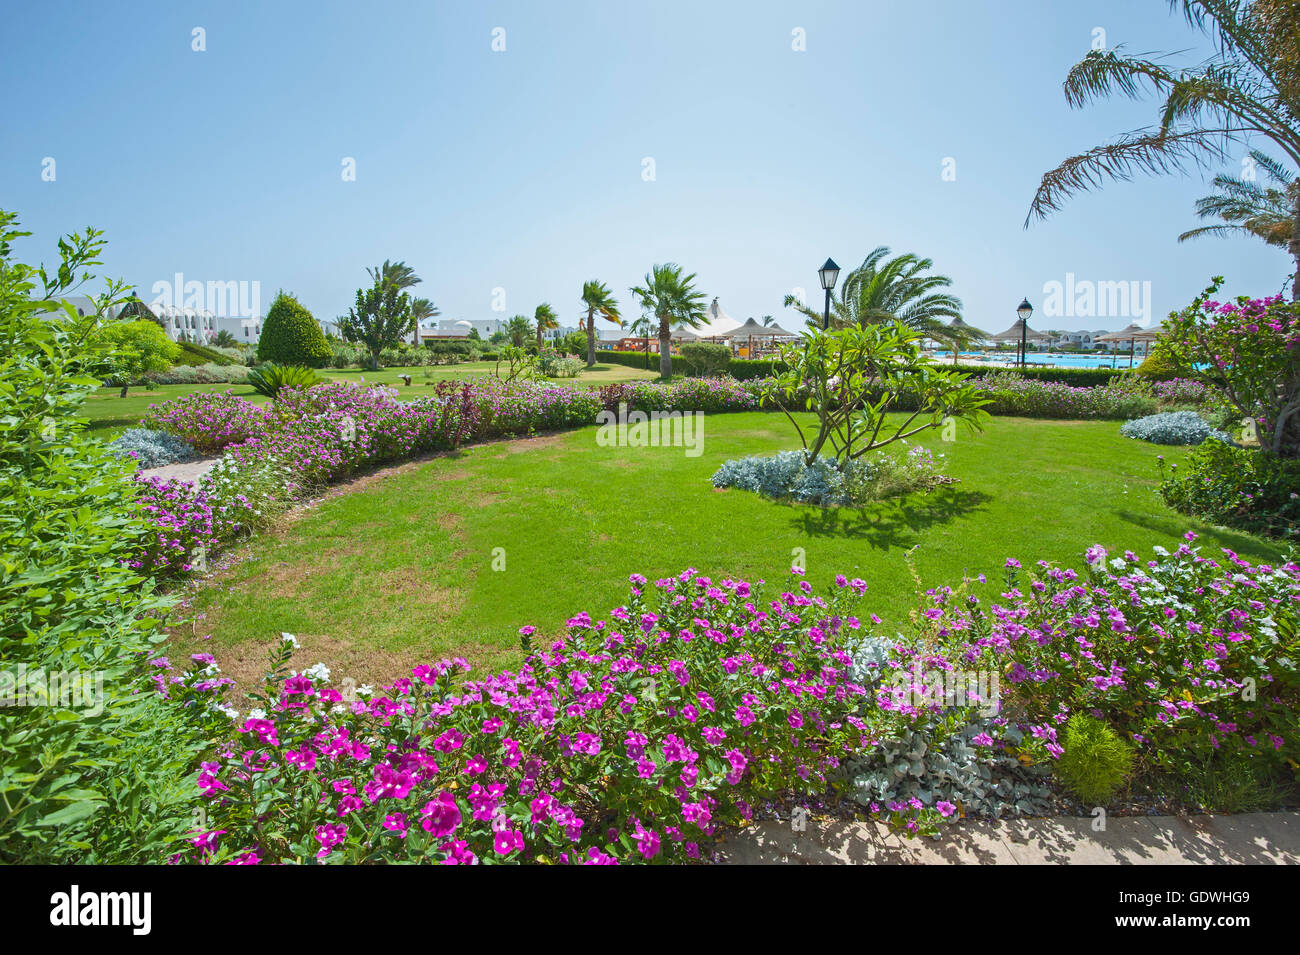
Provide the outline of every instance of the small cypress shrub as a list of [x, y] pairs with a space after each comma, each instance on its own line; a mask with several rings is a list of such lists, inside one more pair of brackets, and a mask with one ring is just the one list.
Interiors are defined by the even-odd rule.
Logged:
[[1063, 753], [1055, 765], [1056, 773], [1068, 788], [1086, 804], [1101, 805], [1107, 802], [1122, 786], [1132, 771], [1134, 759], [1133, 748], [1120, 738], [1107, 723], [1086, 713], [1078, 713], [1070, 718], [1064, 730]]
[[257, 353], [259, 361], [290, 365], [299, 365], [315, 368], [321, 367], [332, 358], [332, 351], [312, 314], [291, 294], [280, 291], [268, 312], [261, 331]]

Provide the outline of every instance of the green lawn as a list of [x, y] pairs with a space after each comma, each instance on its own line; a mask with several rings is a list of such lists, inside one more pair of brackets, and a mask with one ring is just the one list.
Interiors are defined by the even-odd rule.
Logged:
[[[121, 398], [117, 387], [103, 388], [92, 394], [82, 410], [90, 431], [109, 440], [122, 431], [136, 426], [151, 405], [194, 392], [233, 390], [234, 394], [259, 404], [269, 400], [242, 384], [207, 384], [203, 385], [162, 385], [151, 391], [141, 387], [131, 387], [126, 398]], [[328, 379], [387, 384], [400, 388], [403, 397], [413, 397], [425, 393], [442, 380], [474, 378], [492, 374], [496, 365], [488, 362], [468, 362], [452, 366], [396, 367], [372, 371], [321, 369], [319, 374]], [[546, 380], [548, 384], [578, 387], [590, 387], [618, 382], [658, 378], [658, 373], [623, 366], [598, 363], [575, 378]], [[406, 386], [399, 377], [403, 374], [411, 375], [411, 386]]]
[[[461, 654], [481, 671], [518, 660], [517, 628], [531, 622], [542, 636], [556, 633], [580, 609], [601, 616], [626, 598], [626, 575], [638, 571], [653, 579], [693, 567], [711, 575], [785, 581], [795, 547], [806, 550], [808, 578], [820, 587], [840, 572], [869, 581], [867, 608], [893, 627], [914, 607], [913, 586], [903, 555], [910, 549], [925, 587], [958, 581], [963, 573], [999, 576], [1007, 556], [1081, 564], [1081, 552], [1094, 542], [1148, 556], [1152, 545], [1176, 546], [1184, 529], [1195, 529], [1209, 551], [1225, 545], [1252, 559], [1276, 559], [1280, 548], [1244, 534], [1210, 528], [1167, 509], [1156, 494], [1156, 455], [1178, 462], [1186, 452], [1122, 438], [1117, 423], [994, 418], [984, 434], [944, 444], [936, 431], [926, 445], [947, 456], [944, 470], [961, 483], [856, 511], [780, 505], [744, 491], [714, 491], [708, 478], [725, 459], [794, 446], [791, 426], [775, 413], [709, 416], [701, 457], [686, 457], [681, 448], [613, 448], [597, 446], [595, 428], [473, 447], [459, 454], [411, 464], [298, 512], [287, 527], [247, 545], [244, 559], [194, 595], [195, 619], [176, 631], [184, 649], [207, 648], [241, 681], [259, 672], [266, 645], [282, 630], [300, 635], [302, 665], [324, 660], [339, 678], [374, 681], [398, 675], [413, 663]], [[504, 551], [505, 570], [492, 569], [496, 548]]]

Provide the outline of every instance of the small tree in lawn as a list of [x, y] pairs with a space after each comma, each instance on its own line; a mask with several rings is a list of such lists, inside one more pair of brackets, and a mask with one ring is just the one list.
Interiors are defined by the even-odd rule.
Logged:
[[584, 283], [581, 297], [586, 311], [584, 328], [587, 340], [587, 368], [595, 365], [596, 338], [593, 321], [597, 315], [606, 320], [619, 325], [623, 324], [618, 304], [608, 286], [598, 280], [591, 280]]
[[[965, 374], [945, 369], [923, 354], [922, 333], [898, 322], [890, 324], [852, 325], [828, 331], [809, 330], [800, 342], [783, 346], [777, 367], [784, 368], [765, 386], [764, 397], [774, 402], [793, 424], [803, 445], [805, 463], [811, 465], [817, 458], [830, 459], [842, 470], [869, 452], [942, 425], [949, 419], [963, 423], [972, 431], [980, 429], [988, 415], [981, 408], [990, 402]], [[806, 433], [794, 414], [807, 411], [816, 414], [816, 431]], [[916, 408], [902, 421], [890, 422], [888, 415], [905, 405]]]
[[685, 274], [681, 266], [674, 263], [655, 264], [645, 277], [644, 284], [631, 289], [645, 313], [652, 315], [657, 320], [660, 356], [660, 376], [666, 379], [672, 376], [671, 343], [671, 331], [674, 326], [700, 327], [705, 318], [704, 294], [694, 287], [695, 273]]
[[346, 316], [340, 317], [338, 321], [340, 332], [347, 341], [365, 346], [370, 354], [370, 368], [379, 368], [381, 351], [385, 348], [395, 347], [403, 341], [415, 321], [409, 294], [382, 269], [372, 270], [372, 287], [357, 290], [355, 303]]
[[123, 321], [109, 321], [99, 326], [91, 336], [93, 345], [104, 350], [113, 370], [106, 376], [106, 382], [120, 386], [120, 397], [126, 397], [129, 385], [141, 379], [146, 372], [167, 370], [181, 354], [181, 347], [169, 339], [164, 331], [154, 322], [144, 319]]

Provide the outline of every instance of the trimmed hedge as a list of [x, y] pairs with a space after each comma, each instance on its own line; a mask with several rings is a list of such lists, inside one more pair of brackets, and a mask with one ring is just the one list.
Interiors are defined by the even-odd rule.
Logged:
[[257, 356], [259, 361], [290, 365], [302, 365], [314, 368], [323, 367], [331, 358], [333, 353], [313, 315], [289, 293], [280, 292], [268, 312], [259, 339]]
[[[597, 363], [612, 364], [643, 369], [647, 368], [646, 352], [642, 351], [631, 352], [627, 351], [598, 350], [595, 355]], [[649, 360], [649, 370], [658, 371], [658, 353], [657, 346], [652, 345]]]
[[195, 367], [210, 364], [225, 366], [236, 364], [235, 360], [215, 349], [196, 343], [181, 341], [177, 343], [181, 350], [181, 354], [173, 364], [180, 365], [193, 366]]

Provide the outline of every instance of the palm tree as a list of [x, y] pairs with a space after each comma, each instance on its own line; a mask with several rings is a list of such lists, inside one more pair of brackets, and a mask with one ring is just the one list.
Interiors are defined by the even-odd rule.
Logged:
[[538, 351], [540, 356], [543, 346], [543, 332], [549, 330], [559, 326], [558, 317], [549, 303], [541, 303], [536, 307], [534, 318]]
[[[1070, 70], [1063, 86], [1068, 104], [1076, 108], [1115, 93], [1135, 100], [1150, 91], [1164, 98], [1158, 122], [1067, 159], [1043, 176], [1025, 223], [1059, 209], [1069, 195], [1099, 186], [1107, 180], [1130, 180], [1134, 173], [1162, 174], [1226, 160], [1230, 146], [1253, 136], [1270, 140], [1293, 167], [1300, 167], [1300, 52], [1295, 44], [1297, 14], [1292, 3], [1275, 0], [1170, 0], [1171, 9], [1180, 9], [1188, 23], [1213, 38], [1216, 51], [1208, 60], [1188, 67], [1172, 67], [1145, 57], [1131, 57], [1118, 50], [1092, 50]], [[1286, 245], [1296, 264], [1292, 299], [1300, 301], [1300, 236], [1293, 231]], [[1289, 195], [1292, 221], [1300, 219], [1300, 189]]]
[[631, 292], [638, 300], [644, 312], [653, 315], [658, 321], [658, 333], [660, 353], [660, 376], [666, 379], [671, 377], [671, 329], [673, 325], [687, 325], [698, 328], [705, 318], [704, 294], [694, 288], [695, 273], [683, 274], [682, 267], [674, 263], [655, 264], [645, 277], [643, 286], [631, 287]]
[[[392, 262], [386, 259], [381, 266], [365, 269], [376, 286], [391, 287], [401, 291], [421, 283], [422, 279], [404, 261]], [[416, 299], [411, 302], [413, 337], [413, 343], [419, 345], [419, 323], [422, 318], [427, 318], [440, 313], [427, 299]], [[415, 305], [422, 302], [427, 304], [433, 310], [427, 315], [415, 315]]]
[[604, 283], [597, 280], [584, 281], [581, 297], [586, 309], [585, 329], [587, 334], [587, 368], [595, 365], [595, 342], [594, 319], [598, 313], [603, 319], [619, 325], [623, 324], [618, 305], [611, 291]]
[[533, 327], [526, 315], [515, 315], [508, 321], [504, 330], [511, 343], [515, 346], [522, 348], [526, 340], [533, 335]]
[[[836, 327], [873, 325], [900, 322], [930, 338], [956, 344], [965, 344], [970, 339], [964, 327], [952, 328], [943, 320], [960, 317], [962, 303], [956, 296], [938, 290], [951, 286], [951, 279], [944, 275], [926, 274], [933, 266], [933, 260], [906, 253], [888, 260], [889, 247], [881, 246], [873, 250], [862, 263], [845, 277], [838, 294], [831, 297], [830, 322]], [[801, 313], [810, 328], [822, 328], [823, 312], [806, 305], [788, 294], [783, 303]]]
[[1209, 235], [1225, 235], [1243, 233], [1255, 236], [1276, 247], [1286, 248], [1290, 242], [1293, 226], [1292, 210], [1293, 204], [1292, 191], [1299, 188], [1293, 175], [1280, 163], [1258, 150], [1251, 150], [1250, 155], [1256, 167], [1263, 170], [1267, 179], [1281, 187], [1262, 186], [1254, 179], [1237, 178], [1221, 174], [1213, 178], [1213, 185], [1220, 191], [1197, 201], [1196, 210], [1200, 219], [1218, 219], [1223, 221], [1212, 225], [1202, 226], [1183, 233], [1178, 237], [1180, 242]]
[[218, 332], [213, 340], [214, 346], [230, 348], [238, 345], [238, 341], [231, 331], [223, 329]]
[[416, 298], [411, 301], [410, 306], [414, 326], [413, 337], [413, 344], [420, 345], [419, 330], [422, 322], [440, 315], [440, 310], [429, 300], [425, 298]]
[[767, 314], [762, 317], [762, 324], [769, 327], [776, 324], [774, 317], [769, 314]]

